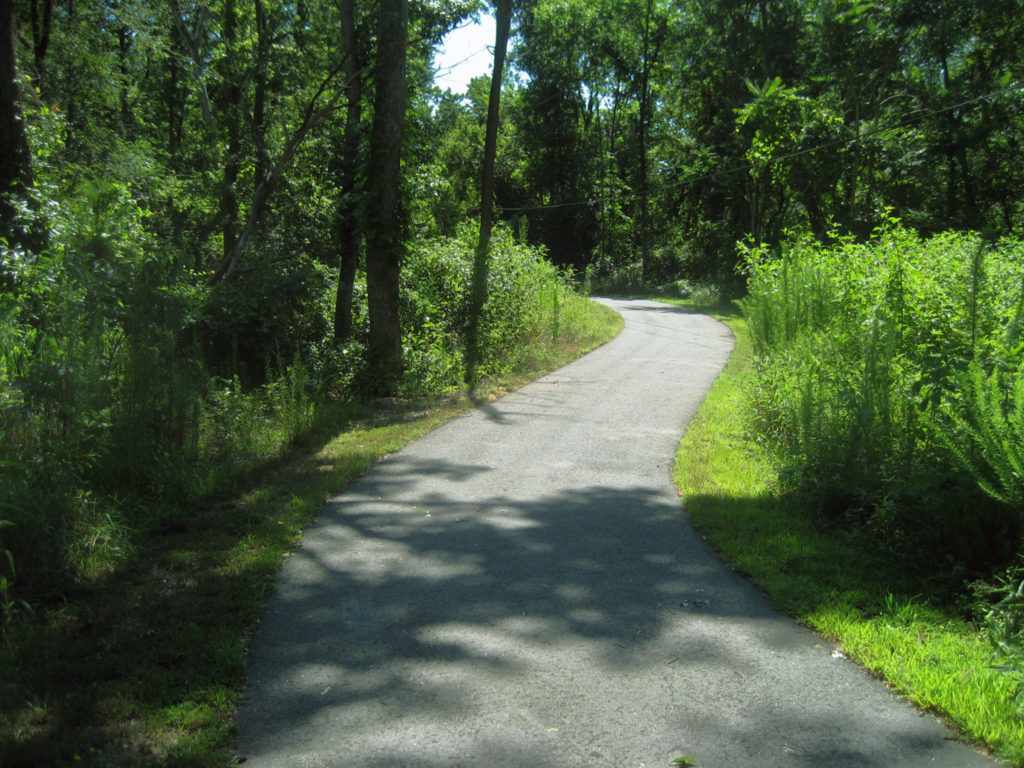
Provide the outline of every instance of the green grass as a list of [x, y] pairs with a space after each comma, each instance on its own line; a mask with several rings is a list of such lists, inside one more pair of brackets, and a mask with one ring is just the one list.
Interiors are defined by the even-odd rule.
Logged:
[[[382, 457], [472, 406], [463, 394], [328, 408], [305, 441], [252, 475], [260, 480], [238, 497], [191, 510], [163, 501], [136, 530], [120, 532], [128, 538], [125, 556], [83, 575], [61, 603], [39, 607], [34, 617], [22, 615], [0, 642], [0, 764], [5, 768], [26, 766], [197, 767], [219, 768], [233, 764], [234, 715], [244, 678], [247, 638], [260, 615], [284, 555], [295, 546], [328, 497], [355, 480]], [[535, 355], [544, 367], [520, 371], [478, 390], [478, 397], [495, 396], [572, 359], [613, 337], [622, 328], [621, 316], [592, 302], [587, 332], [571, 343], [555, 344]]]
[[839, 645], [843, 652], [925, 709], [938, 713], [965, 739], [985, 746], [1000, 758], [1018, 766], [1024, 765], [1024, 725], [1011, 679], [994, 669], [992, 651], [975, 624], [963, 618], [963, 607], [946, 605], [925, 598], [932, 590], [928, 575], [901, 568], [863, 539], [836, 526], [828, 527], [779, 493], [769, 448], [747, 431], [746, 411], [754, 357], [744, 321], [736, 311], [716, 308], [711, 311], [732, 328], [738, 341], [733, 356], [684, 436], [676, 462], [675, 479], [691, 519], [729, 565], [758, 584], [775, 606]]

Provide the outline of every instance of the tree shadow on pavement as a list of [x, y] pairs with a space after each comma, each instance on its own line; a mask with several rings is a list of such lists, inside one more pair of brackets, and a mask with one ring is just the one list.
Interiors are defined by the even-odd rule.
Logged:
[[[352, 755], [321, 756], [322, 764], [376, 767], [443, 765], [623, 765], [615, 750], [657, 744], [666, 765], [695, 727], [721, 743], [721, 757], [757, 760], [773, 750], [794, 766], [882, 766], [858, 737], [875, 726], [833, 705], [828, 679], [820, 691], [793, 692], [764, 670], [763, 658], [809, 652], [828, 666], [829, 649], [772, 611], [745, 581], [726, 569], [683, 519], [678, 501], [646, 488], [590, 487], [564, 490], [532, 500], [497, 495], [471, 502], [456, 501], [445, 489], [488, 472], [486, 468], [404, 458], [372, 474], [329, 505], [303, 547], [291, 556], [284, 580], [254, 641], [248, 706], [238, 715], [247, 757], [295, 755], [333, 735]], [[793, 734], [824, 729], [832, 734], [831, 746], [802, 746]], [[412, 501], [388, 501], [419, 479], [427, 479], [425, 491]], [[602, 732], [596, 721], [606, 716], [631, 734]], [[917, 736], [896, 724], [893, 744], [910, 744]], [[493, 712], [497, 725], [472, 725], [483, 710]], [[668, 734], [642, 719], [650, 715], [673, 725]], [[740, 633], [740, 642], [721, 643], [724, 632]], [[807, 722], [810, 712], [823, 713], [823, 723]]]

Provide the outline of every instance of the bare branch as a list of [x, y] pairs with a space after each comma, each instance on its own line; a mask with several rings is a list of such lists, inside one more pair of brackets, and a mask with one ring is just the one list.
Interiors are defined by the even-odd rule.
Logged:
[[318, 103], [332, 81], [346, 64], [344, 60], [328, 74], [321, 83], [304, 110], [302, 122], [289, 139], [277, 160], [264, 178], [259, 183], [254, 193], [253, 200], [245, 226], [231, 250], [208, 279], [208, 284], [213, 285], [230, 275], [234, 270], [238, 261], [260, 218], [267, 202], [275, 190], [285, 170], [290, 164], [299, 146], [313, 127], [335, 108], [336, 104], [349, 87], [350, 82], [346, 81], [327, 101], [323, 106], [318, 107]]
[[174, 23], [186, 45], [193, 60], [192, 75], [198, 90], [198, 96], [205, 124], [210, 131], [215, 131], [217, 127], [211, 106], [208, 93], [200, 71], [202, 57], [199, 42], [202, 30], [202, 12], [196, 22], [194, 32], [190, 32], [187, 26], [178, 0], [170, 0], [173, 12]]

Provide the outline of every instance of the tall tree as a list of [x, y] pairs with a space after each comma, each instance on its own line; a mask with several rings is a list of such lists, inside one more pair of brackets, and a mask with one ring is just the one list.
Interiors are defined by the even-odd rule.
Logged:
[[337, 208], [334, 228], [339, 255], [339, 275], [334, 320], [334, 337], [336, 341], [348, 340], [352, 332], [352, 305], [361, 236], [357, 220], [358, 169], [363, 107], [362, 85], [363, 81], [364, 59], [357, 33], [355, 0], [341, 0], [340, 4], [342, 40], [344, 49], [346, 82], [348, 90], [345, 123], [337, 175], [340, 198]]
[[30, 237], [24, 225], [19, 220], [17, 198], [23, 195], [32, 182], [31, 156], [27, 139], [20, 102], [16, 56], [16, 35], [12, 0], [0, 0], [0, 237], [5, 237], [11, 246], [29, 246]]
[[586, 73], [592, 63], [591, 46], [594, 31], [607, 22], [595, 4], [582, 0], [563, 2], [540, 0], [525, 9], [518, 28], [520, 43], [516, 49], [518, 67], [530, 75], [522, 96], [522, 119], [517, 126], [527, 157], [524, 173], [534, 206], [526, 212], [530, 220], [530, 236], [547, 247], [553, 261], [582, 270], [586, 265], [597, 234], [593, 209], [589, 202], [593, 188], [589, 174], [595, 157], [585, 140], [588, 99]]
[[221, 74], [222, 86], [217, 104], [220, 121], [226, 128], [227, 138], [221, 185], [220, 202], [222, 241], [222, 263], [228, 261], [235, 249], [240, 233], [240, 212], [236, 185], [242, 168], [242, 123], [243, 79], [240, 62], [238, 25], [239, 21], [235, 0], [225, 0], [223, 5], [221, 31], [226, 53], [221, 60]]
[[512, 0], [496, 0], [496, 39], [489, 97], [484, 152], [481, 170], [481, 206], [479, 239], [475, 255], [472, 279], [471, 302], [468, 324], [466, 359], [466, 381], [471, 390], [475, 388], [477, 381], [477, 368], [479, 361], [479, 325], [483, 307], [487, 296], [488, 264], [488, 253], [494, 218], [494, 172], [500, 113], [500, 101], [505, 57], [511, 22]]
[[652, 277], [649, 158], [649, 137], [653, 110], [652, 71], [659, 59], [666, 20], [663, 14], [656, 15], [655, 0], [646, 0], [642, 33], [642, 47], [639, 76], [637, 129], [638, 139], [637, 155], [638, 159], [639, 233], [642, 275], [645, 282], [650, 282]]
[[408, 0], [381, 0], [379, 5], [377, 55], [374, 70], [375, 92], [369, 166], [369, 200], [366, 235], [366, 257], [369, 323], [368, 354], [376, 390], [382, 394], [392, 394], [402, 372], [401, 326], [399, 312], [399, 288], [400, 266], [404, 248], [404, 232], [400, 195], [402, 134], [407, 102], [406, 71], [406, 50], [408, 39]]
[[33, 44], [33, 59], [37, 72], [42, 72], [44, 61], [50, 42], [54, 0], [43, 0], [43, 8], [39, 8], [39, 0], [31, 0], [30, 10]]

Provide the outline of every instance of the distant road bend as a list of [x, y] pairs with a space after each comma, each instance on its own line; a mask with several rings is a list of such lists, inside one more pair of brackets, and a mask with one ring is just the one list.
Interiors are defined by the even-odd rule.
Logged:
[[992, 762], [954, 739], [933, 717], [919, 713], [807, 630], [772, 611], [758, 592], [722, 564], [687, 522], [669, 474], [680, 436], [731, 352], [731, 332], [711, 318], [644, 301], [608, 301], [627, 321], [619, 337], [586, 357], [436, 430], [383, 462], [351, 488], [334, 498], [286, 565], [251, 648], [247, 702], [237, 716], [247, 768], [652, 768], [689, 755], [699, 768], [991, 767]]

